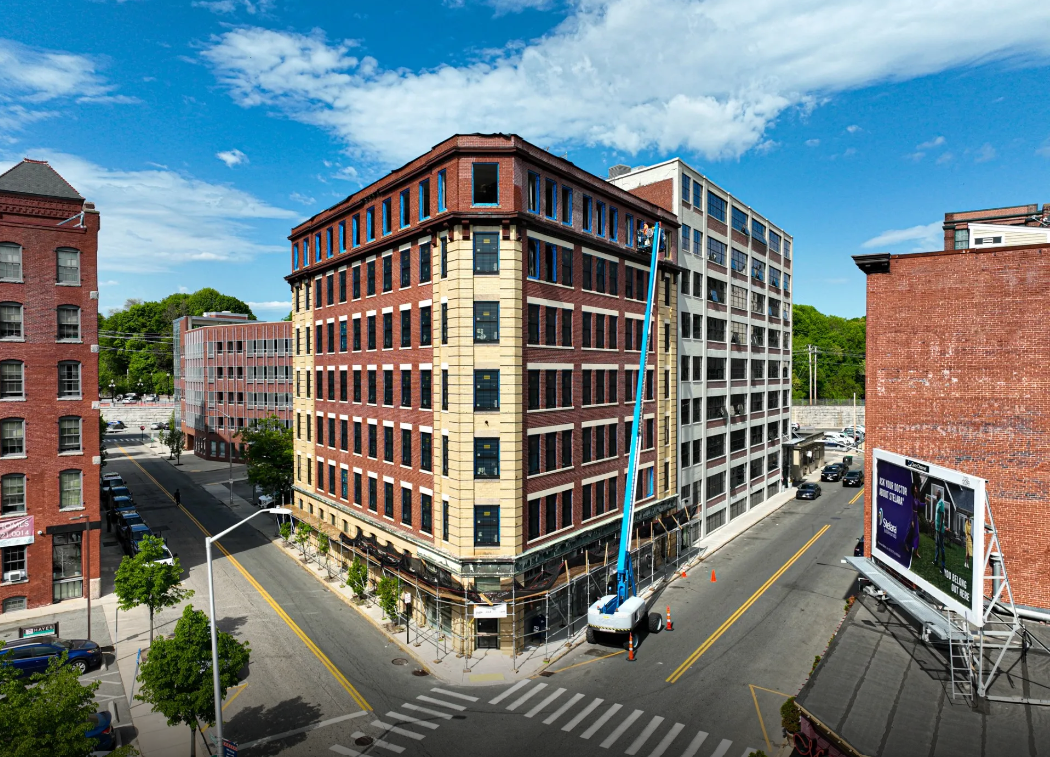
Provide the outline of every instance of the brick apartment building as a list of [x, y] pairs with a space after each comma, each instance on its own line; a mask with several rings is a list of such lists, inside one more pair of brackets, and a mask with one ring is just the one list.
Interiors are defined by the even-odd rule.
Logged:
[[944, 222], [944, 250], [959, 250], [990, 246], [1008, 246], [1045, 243], [1050, 222], [1050, 204], [1045, 204], [1041, 207], [1037, 204], [945, 213]]
[[[987, 490], [1015, 600], [1024, 605], [1050, 609], [1050, 401], [1047, 370], [1050, 354], [1045, 325], [1050, 315], [1050, 244], [981, 250], [965, 249], [901, 255], [879, 254], [855, 256], [858, 267], [867, 274], [867, 331], [866, 470], [873, 471], [871, 450], [878, 448], [921, 459], [987, 479]], [[866, 492], [865, 542], [870, 555], [871, 536], [870, 487]]]
[[[85, 575], [89, 576], [91, 596], [99, 596], [99, 545], [98, 530], [100, 481], [97, 341], [97, 239], [100, 222], [98, 212], [46, 162], [26, 160], [0, 175], [0, 437], [0, 503], [0, 608], [7, 613], [83, 596]], [[91, 543], [83, 541], [86, 529]]]
[[222, 312], [178, 318], [173, 323], [175, 351], [174, 360], [178, 421], [185, 436], [185, 448], [206, 459], [244, 461], [244, 444], [233, 438], [237, 432], [257, 419], [274, 415], [291, 427], [292, 323], [287, 321], [271, 322], [251, 321], [247, 315]]
[[[638, 521], [644, 522], [677, 507], [677, 264], [677, 222], [674, 215], [512, 135], [457, 135], [291, 231], [295, 390], [295, 514], [345, 543], [377, 544], [395, 560], [405, 556], [447, 577], [447, 584], [496, 593], [519, 577], [615, 534], [619, 528], [650, 259], [634, 246], [641, 223], [658, 221], [668, 229], [668, 248], [660, 263], [639, 469]], [[509, 645], [508, 621], [487, 620], [476, 629], [505, 650]]]
[[697, 506], [703, 514], [703, 537], [780, 491], [783, 476], [781, 444], [789, 437], [791, 393], [791, 280], [792, 238], [757, 212], [677, 158], [647, 167], [613, 166], [609, 181], [676, 213], [681, 224], [678, 263], [688, 272], [681, 277], [678, 301], [679, 407], [679, 490], [683, 506]]

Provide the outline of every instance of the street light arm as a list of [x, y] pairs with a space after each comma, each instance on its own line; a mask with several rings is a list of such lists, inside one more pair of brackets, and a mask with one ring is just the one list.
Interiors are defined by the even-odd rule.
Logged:
[[253, 518], [263, 513], [282, 514], [289, 514], [292, 512], [286, 508], [265, 508], [253, 513], [246, 518], [214, 536], [206, 537], [206, 542], [212, 544]]

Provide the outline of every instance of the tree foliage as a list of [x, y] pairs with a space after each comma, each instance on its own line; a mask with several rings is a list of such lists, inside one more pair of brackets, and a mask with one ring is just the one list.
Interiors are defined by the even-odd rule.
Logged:
[[260, 487], [264, 493], [272, 495], [279, 502], [283, 502], [286, 496], [290, 495], [293, 482], [293, 437], [292, 430], [284, 426], [275, 414], [255, 421], [250, 425], [239, 430], [236, 436], [246, 444], [248, 478], [251, 483]]
[[295, 543], [299, 546], [305, 559], [306, 554], [306, 546], [313, 532], [313, 529], [311, 525], [305, 522], [300, 522], [297, 526], [294, 539]]
[[167, 607], [173, 607], [192, 595], [194, 591], [181, 588], [182, 570], [179, 559], [175, 557], [171, 565], [157, 562], [163, 555], [163, 542], [159, 537], [147, 536], [141, 540], [139, 552], [133, 556], [124, 556], [115, 574], [114, 587], [120, 609], [127, 611], [139, 606], [147, 606], [150, 614], [150, 642], [153, 642], [155, 613]]
[[866, 338], [866, 317], [849, 319], [822, 314], [812, 306], [797, 304], [793, 308], [793, 397], [797, 400], [809, 400], [809, 363], [806, 354], [809, 345], [816, 345], [821, 351], [817, 359], [817, 399], [850, 399], [855, 391], [859, 400], [864, 398], [864, 382]]
[[170, 456], [176, 458], [176, 465], [179, 464], [185, 439], [185, 434], [176, 420], [174, 410], [168, 420], [168, 428], [161, 435], [161, 442], [169, 448]]
[[378, 583], [376, 589], [376, 593], [380, 607], [384, 613], [391, 621], [396, 622], [398, 617], [398, 584], [397, 580], [389, 576], [385, 576]]
[[[214, 702], [209, 619], [204, 613], [187, 605], [175, 627], [172, 639], [161, 637], [155, 640], [141, 666], [138, 678], [140, 686], [136, 699], [151, 704], [154, 710], [165, 716], [169, 726], [184, 724], [195, 730], [199, 722], [214, 724]], [[239, 643], [232, 635], [219, 631], [217, 636], [220, 688], [220, 697], [224, 699], [228, 688], [239, 682], [239, 674], [251, 659], [249, 642]]]
[[346, 581], [346, 586], [350, 588], [356, 597], [363, 598], [368, 575], [365, 563], [359, 558], [355, 557], [348, 569], [348, 573]]

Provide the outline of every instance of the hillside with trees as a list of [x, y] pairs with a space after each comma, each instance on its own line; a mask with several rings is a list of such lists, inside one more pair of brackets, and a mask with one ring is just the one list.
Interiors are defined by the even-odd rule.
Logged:
[[247, 315], [254, 321], [255, 316], [245, 302], [211, 288], [205, 288], [191, 294], [175, 293], [159, 301], [128, 300], [122, 308], [99, 318], [99, 381], [102, 396], [109, 397], [111, 393], [142, 392], [171, 393], [173, 364], [173, 338], [172, 322], [179, 317], [226, 310]]
[[807, 355], [808, 345], [815, 345], [819, 351], [817, 358], [817, 400], [852, 399], [854, 392], [859, 400], [864, 398], [864, 385], [866, 342], [866, 317], [849, 319], [822, 313], [812, 306], [795, 304], [793, 310], [793, 397], [799, 405], [809, 401], [809, 361]]

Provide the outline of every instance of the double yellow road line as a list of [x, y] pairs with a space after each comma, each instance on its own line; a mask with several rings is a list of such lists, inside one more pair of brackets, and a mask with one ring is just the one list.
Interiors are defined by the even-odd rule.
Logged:
[[714, 644], [789, 568], [830, 528], [830, 524], [826, 524], [781, 567], [742, 605], [681, 664], [666, 680], [667, 683], [674, 683]]
[[[256, 591], [314, 655], [363, 710], [373, 710], [369, 704], [344, 675], [304, 632], [287, 613], [243, 566], [219, 542], [214, 543]], [[121, 446], [117, 445], [118, 449], [163, 493], [174, 502], [174, 497]], [[196, 525], [204, 535], [210, 537], [211, 533], [180, 503], [176, 503], [178, 508]]]

